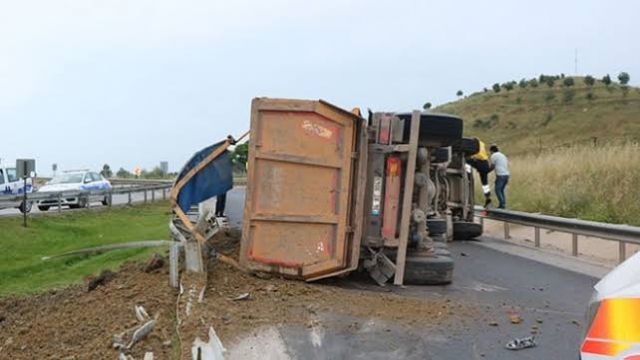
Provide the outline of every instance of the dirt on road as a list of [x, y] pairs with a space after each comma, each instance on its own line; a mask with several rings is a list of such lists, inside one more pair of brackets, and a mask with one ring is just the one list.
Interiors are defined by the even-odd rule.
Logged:
[[[126, 264], [110, 279], [101, 282], [90, 292], [87, 285], [96, 279], [88, 279], [87, 283], [34, 296], [0, 299], [0, 353], [4, 359], [117, 359], [118, 351], [113, 348], [114, 335], [134, 329], [142, 325], [133, 312], [136, 305], [142, 305], [151, 317], [157, 318], [157, 324], [151, 332], [132, 348], [130, 355], [135, 359], [141, 359], [147, 351], [154, 352], [155, 359], [171, 359], [179, 357], [181, 347], [192, 346], [183, 339], [182, 345], [176, 332], [176, 305], [178, 291], [168, 286], [168, 267], [166, 260], [163, 266], [149, 272], [144, 271], [144, 264]], [[207, 288], [204, 294], [204, 304], [198, 324], [204, 328], [213, 327], [225, 345], [235, 343], [257, 328], [285, 324], [301, 324], [307, 327], [320, 326], [318, 313], [342, 314], [365, 319], [380, 319], [410, 326], [464, 328], [466, 320], [479, 316], [481, 310], [449, 299], [421, 299], [369, 291], [355, 290], [336, 286], [330, 283], [307, 283], [268, 276], [257, 276], [241, 272], [224, 263], [212, 262], [208, 264]], [[237, 257], [240, 232], [232, 230], [218, 235], [213, 244], [218, 252]]]

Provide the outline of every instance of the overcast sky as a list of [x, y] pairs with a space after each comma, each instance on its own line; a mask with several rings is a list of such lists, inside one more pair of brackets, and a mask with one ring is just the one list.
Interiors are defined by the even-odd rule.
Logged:
[[453, 100], [459, 88], [468, 93], [492, 84], [547, 73], [574, 74], [574, 50], [578, 49], [578, 73], [599, 75], [629, 71], [632, 85], [640, 80], [639, 1], [546, 1], [332, 1], [245, 1], [93, 0], [57, 1], [0, 0], [0, 157], [11, 163], [18, 157], [35, 157], [40, 175], [51, 174], [51, 163], [58, 163], [61, 169], [84, 168], [98, 169], [106, 162], [114, 169], [140, 167], [151, 169], [162, 160], [169, 160], [170, 170], [178, 170], [193, 152], [230, 134], [238, 136], [249, 128], [250, 100], [257, 96], [323, 99], [349, 109], [355, 106], [377, 110], [411, 110], [428, 101], [438, 104]]

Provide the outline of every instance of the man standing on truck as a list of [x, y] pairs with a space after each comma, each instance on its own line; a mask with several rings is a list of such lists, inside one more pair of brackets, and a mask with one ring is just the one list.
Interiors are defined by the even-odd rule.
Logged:
[[495, 144], [491, 144], [490, 147], [491, 156], [490, 157], [491, 166], [491, 170], [495, 170], [496, 175], [495, 186], [496, 195], [498, 199], [499, 203], [498, 208], [503, 209], [506, 207], [506, 198], [504, 192], [509, 180], [508, 158], [504, 154], [500, 152], [498, 146]]
[[489, 162], [489, 155], [486, 150], [485, 144], [478, 138], [476, 138], [479, 146], [479, 151], [471, 156], [467, 159], [467, 163], [478, 171], [481, 180], [482, 188], [485, 197], [485, 201], [484, 208], [488, 207], [491, 203], [491, 193], [490, 186], [488, 182], [488, 175], [491, 170], [491, 166]]

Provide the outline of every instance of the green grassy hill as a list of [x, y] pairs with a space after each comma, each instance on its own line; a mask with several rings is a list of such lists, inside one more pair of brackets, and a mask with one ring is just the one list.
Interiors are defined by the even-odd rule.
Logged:
[[632, 87], [624, 87], [616, 83], [606, 86], [599, 80], [590, 88], [586, 85], [583, 77], [574, 77], [574, 86], [564, 86], [564, 79], [556, 80], [553, 88], [544, 83], [532, 88], [530, 81], [524, 89], [516, 83], [512, 83], [514, 89], [507, 91], [504, 87], [497, 93], [490, 89], [475, 93], [456, 101], [439, 106], [434, 111], [459, 115], [465, 120], [465, 136], [477, 136], [487, 143], [498, 143], [506, 154], [519, 155], [559, 147], [595, 143], [599, 145], [640, 140], [640, 88]]

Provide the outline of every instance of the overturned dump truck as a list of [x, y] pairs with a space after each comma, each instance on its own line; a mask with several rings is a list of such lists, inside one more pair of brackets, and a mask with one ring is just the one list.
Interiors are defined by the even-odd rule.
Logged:
[[454, 266], [446, 243], [454, 238], [479, 236], [482, 231], [480, 224], [473, 223], [473, 177], [465, 164], [465, 155], [473, 151], [473, 140], [462, 138], [462, 119], [454, 116], [419, 112], [405, 113], [376, 112], [363, 119], [358, 111], [349, 112], [323, 101], [257, 98], [252, 103], [247, 185], [240, 264], [250, 270], [274, 273], [309, 281], [346, 274], [356, 270], [367, 271], [375, 281], [382, 285], [393, 279], [394, 284], [445, 284], [451, 282]]

